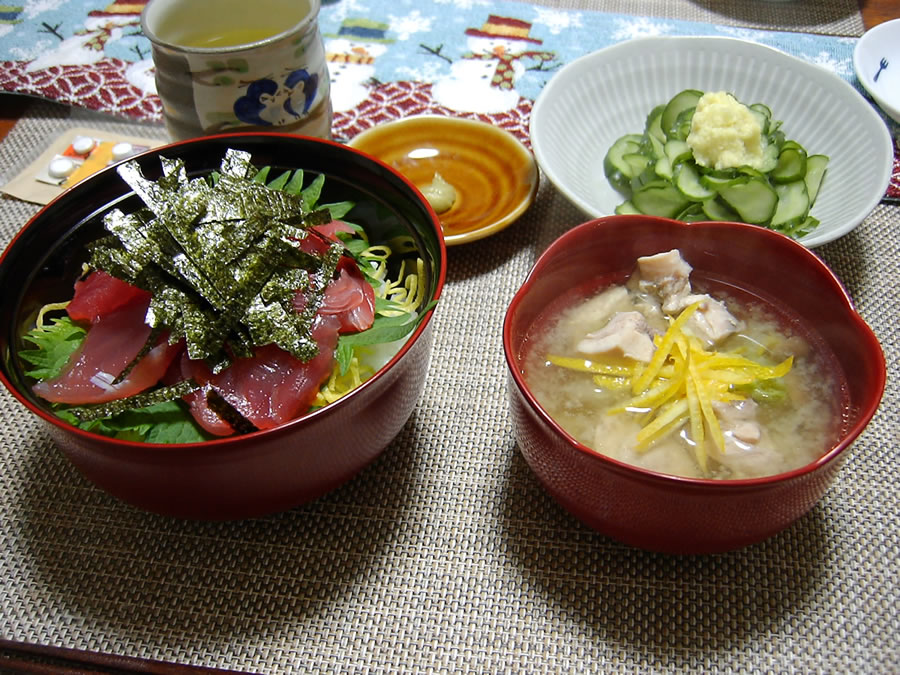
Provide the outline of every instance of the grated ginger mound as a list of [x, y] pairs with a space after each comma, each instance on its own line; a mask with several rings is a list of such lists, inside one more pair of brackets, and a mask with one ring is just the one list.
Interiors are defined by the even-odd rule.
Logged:
[[699, 100], [692, 118], [691, 130], [686, 140], [691, 149], [698, 164], [717, 170], [747, 166], [761, 170], [764, 160], [764, 143], [760, 124], [749, 108], [724, 91], [705, 93]]

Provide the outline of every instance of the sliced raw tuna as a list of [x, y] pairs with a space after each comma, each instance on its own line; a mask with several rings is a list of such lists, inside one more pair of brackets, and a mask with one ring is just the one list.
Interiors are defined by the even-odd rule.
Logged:
[[203, 387], [185, 398], [196, 421], [210, 433], [221, 436], [234, 434], [234, 429], [211, 409], [207, 402], [207, 391], [211, 386], [237, 411], [258, 429], [268, 429], [289, 421], [307, 412], [322, 385], [332, 372], [339, 325], [337, 318], [319, 315], [311, 334], [319, 346], [318, 355], [306, 363], [274, 345], [267, 345], [256, 349], [254, 357], [238, 359], [227, 369], [214, 375], [203, 361], [190, 360], [183, 356], [181, 362], [181, 373], [184, 378], [193, 377]]
[[338, 276], [328, 284], [319, 313], [334, 316], [340, 320], [340, 333], [359, 332], [371, 327], [374, 320], [375, 295], [372, 286], [366, 281], [355, 262], [345, 258], [338, 264]]
[[334, 220], [329, 223], [311, 228], [308, 235], [300, 244], [300, 249], [307, 253], [312, 254], [320, 255], [324, 254], [333, 243], [340, 241], [337, 234], [341, 232], [348, 233], [354, 232], [353, 228], [348, 224], [338, 220]]
[[312, 228], [317, 232], [325, 236], [334, 241], [338, 241], [339, 240], [337, 236], [338, 233], [345, 233], [352, 234], [354, 231], [353, 227], [342, 221], [338, 220], [334, 220], [329, 223]]
[[[181, 345], [169, 346], [163, 341], [138, 362], [123, 382], [113, 385], [113, 381], [135, 357], [148, 339], [151, 328], [144, 322], [151, 295], [98, 270], [76, 284], [75, 296], [67, 308], [71, 319], [92, 322], [87, 336], [64, 373], [57, 378], [37, 384], [33, 391], [49, 401], [73, 404], [101, 403], [130, 396], [155, 385], [165, 377], [167, 384], [192, 377], [203, 387], [185, 398], [197, 422], [212, 434], [231, 435], [235, 430], [209, 407], [207, 395], [211, 387], [257, 429], [271, 428], [301, 415], [308, 410], [322, 385], [332, 372], [338, 333], [365, 331], [374, 321], [374, 291], [351, 258], [339, 261], [336, 277], [328, 284], [312, 333], [319, 347], [318, 355], [309, 362], [303, 362], [275, 345], [258, 347], [253, 358], [239, 359], [225, 371], [214, 375], [204, 362], [189, 360]], [[326, 249], [339, 231], [353, 231], [346, 223], [335, 221], [318, 229], [320, 234], [306, 238], [303, 243]], [[294, 306], [301, 310], [306, 300], [298, 292]]]
[[92, 322], [99, 317], [125, 306], [138, 301], [149, 303], [150, 294], [146, 291], [110, 275], [102, 270], [94, 270], [85, 279], [76, 281], [74, 288], [74, 296], [67, 306], [66, 310], [70, 318], [75, 321], [87, 321]]
[[181, 345], [169, 346], [164, 338], [137, 363], [122, 382], [112, 384], [116, 378], [140, 352], [150, 335], [151, 327], [144, 322], [149, 300], [149, 296], [144, 299], [132, 299], [131, 303], [93, 320], [83, 344], [72, 356], [66, 368], [58, 377], [37, 383], [33, 388], [35, 393], [48, 401], [75, 405], [101, 403], [124, 398], [141, 392], [158, 382], [182, 347]]

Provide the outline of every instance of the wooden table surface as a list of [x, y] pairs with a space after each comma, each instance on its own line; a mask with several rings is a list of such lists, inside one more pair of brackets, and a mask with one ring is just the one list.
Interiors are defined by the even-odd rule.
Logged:
[[[900, 0], [859, 0], [862, 17], [865, 28], [869, 29], [879, 24], [889, 20], [900, 18]], [[18, 95], [0, 93], [0, 129], [0, 142], [6, 136], [11, 128], [27, 109], [30, 101], [29, 97]]]

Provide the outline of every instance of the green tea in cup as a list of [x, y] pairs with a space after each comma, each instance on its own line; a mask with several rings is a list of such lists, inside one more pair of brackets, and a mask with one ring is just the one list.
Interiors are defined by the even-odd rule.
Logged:
[[317, 22], [321, 0], [150, 0], [142, 13], [142, 29], [151, 42], [157, 88], [169, 134], [176, 140], [220, 133], [266, 130], [330, 138], [332, 118], [329, 80], [323, 40]]

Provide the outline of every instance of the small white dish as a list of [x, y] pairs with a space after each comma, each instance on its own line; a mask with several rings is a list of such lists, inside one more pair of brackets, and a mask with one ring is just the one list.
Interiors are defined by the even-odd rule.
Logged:
[[877, 25], [865, 33], [856, 44], [853, 56], [853, 64], [857, 77], [864, 88], [880, 107], [895, 121], [900, 122], [900, 19], [895, 19]]
[[640, 37], [585, 55], [559, 70], [542, 90], [533, 108], [530, 127], [533, 152], [544, 175], [571, 201], [591, 217], [610, 215], [625, 198], [611, 186], [605, 175], [602, 162], [612, 143], [626, 133], [642, 133], [649, 111], [688, 87], [705, 91], [729, 91], [744, 103], [762, 102], [769, 106], [788, 138], [795, 140], [811, 153], [830, 157], [826, 178], [811, 212], [821, 225], [798, 241], [813, 248], [843, 236], [859, 225], [881, 201], [890, 182], [894, 149], [886, 123], [875, 109], [853, 86], [828, 70], [765, 45], [730, 37]]

